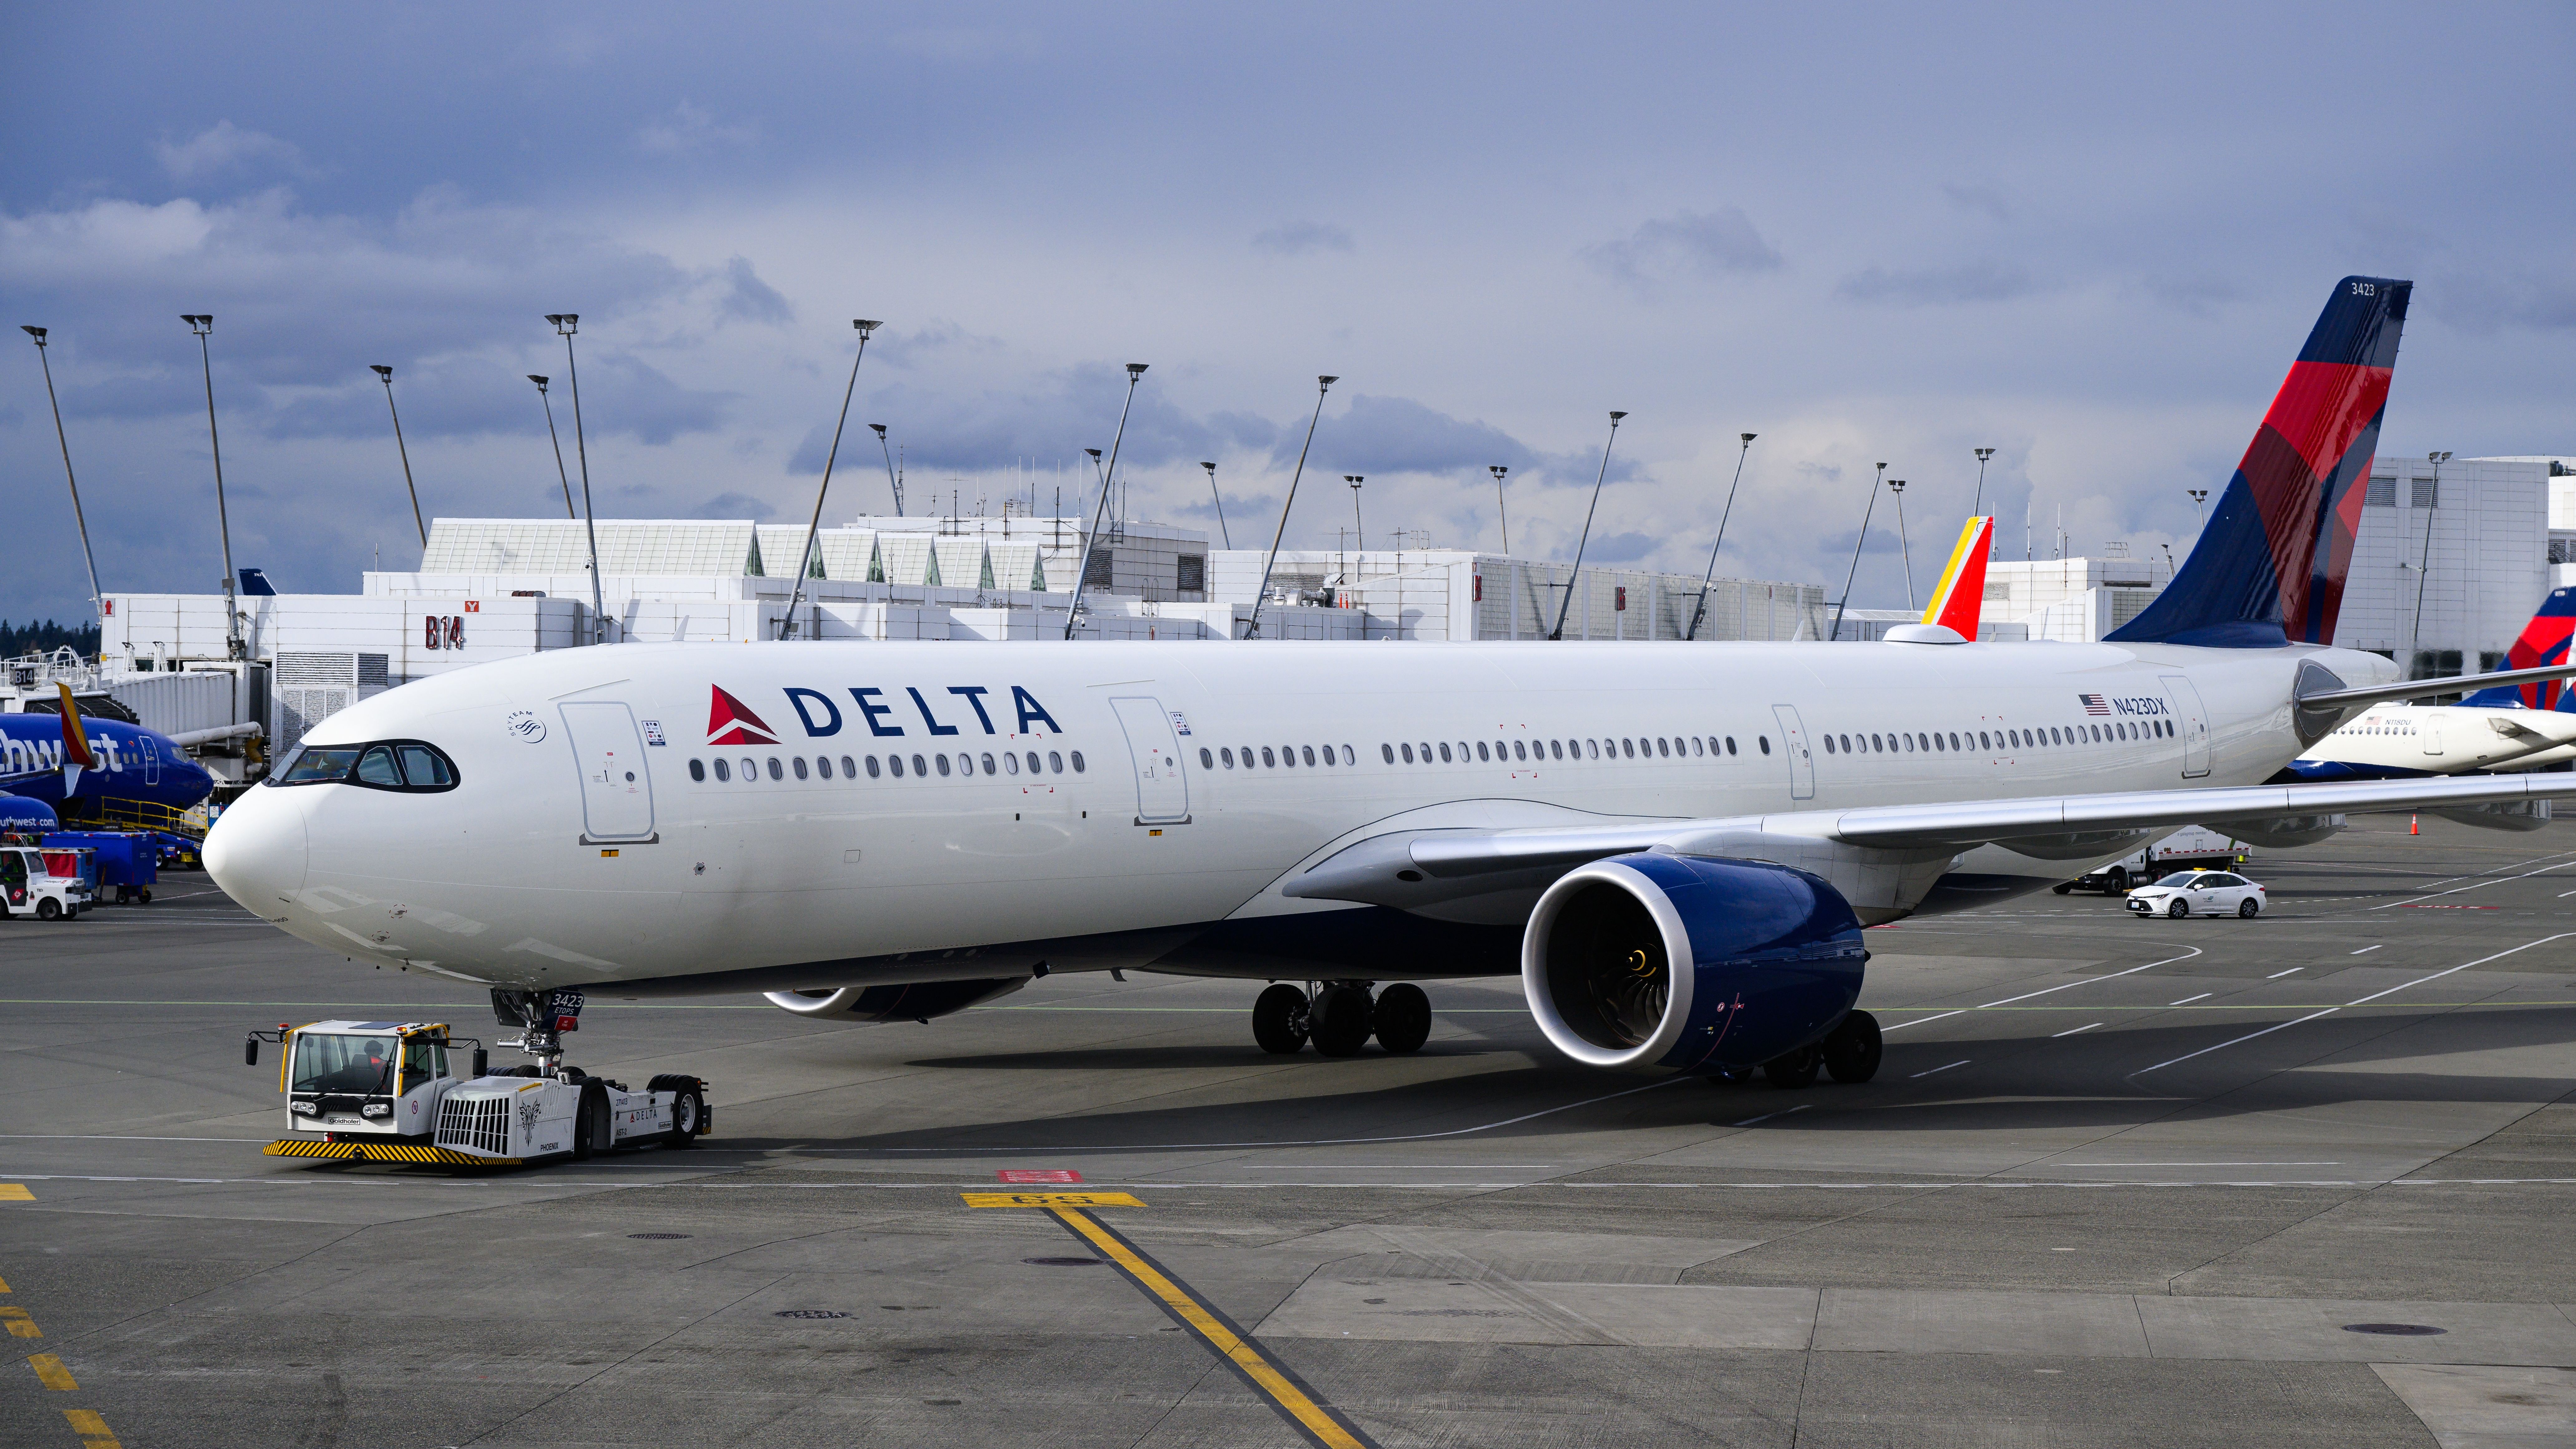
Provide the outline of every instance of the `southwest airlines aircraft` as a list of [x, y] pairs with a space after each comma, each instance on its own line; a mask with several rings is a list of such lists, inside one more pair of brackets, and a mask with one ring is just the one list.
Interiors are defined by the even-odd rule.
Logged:
[[1051, 971], [1126, 968], [1282, 982], [1262, 997], [1255, 1032], [1272, 1050], [1418, 1047], [1430, 1016], [1415, 979], [1518, 974], [1540, 1027], [1565, 1055], [1596, 1066], [1863, 1079], [1878, 1065], [1877, 1027], [1859, 1011], [1867, 925], [2037, 892], [2183, 823], [2292, 838], [2334, 812], [2576, 796], [2576, 778], [2555, 775], [2265, 786], [2287, 762], [2369, 703], [2462, 687], [2454, 681], [2395, 684], [2390, 660], [2329, 647], [2411, 284], [2357, 276], [2339, 282], [2185, 568], [2149, 608], [2100, 645], [1981, 645], [1930, 624], [1883, 644], [904, 644], [610, 645], [497, 662], [409, 684], [331, 717], [214, 828], [205, 859], [229, 895], [294, 935], [364, 961], [430, 970], [494, 988], [496, 1008], [537, 1027], [550, 990], [629, 996], [756, 991], [803, 1015], [881, 1020], [941, 1015]]

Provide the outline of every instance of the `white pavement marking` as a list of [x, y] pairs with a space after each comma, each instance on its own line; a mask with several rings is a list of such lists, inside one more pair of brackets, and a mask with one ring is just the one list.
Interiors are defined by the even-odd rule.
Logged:
[[1737, 1127], [1745, 1127], [1807, 1109], [1814, 1104], [1805, 1104], [1732, 1124]]
[[1912, 1074], [1912, 1078], [1918, 1078], [1949, 1070], [1958, 1066], [1969, 1064], [1970, 1059], [1964, 1059], [1943, 1066]]
[[1953, 1010], [1884, 1028], [1882, 1033], [1974, 1010], [1989, 1009], [2076, 987], [2135, 974], [2155, 967], [2189, 959], [2205, 954], [2200, 948], [2186, 948], [2185, 954], [2154, 961], [2141, 966], [2067, 983], [1982, 1004], [1978, 1007]]
[[[2521, 880], [2576, 865], [2576, 861], [2562, 861], [2517, 875], [2485, 877], [2468, 884], [2371, 907], [2371, 911], [2395, 908], [2421, 901], [2482, 888], [2490, 885]], [[2533, 859], [2545, 859], [2549, 857], [2537, 857]]]
[[2550, 935], [2470, 962], [2420, 977], [2346, 1003], [2342, 1006], [2331, 1007], [2169, 1060], [2131, 1074], [2132, 1077], [2148, 1073], [2346, 1009], [2368, 1003], [2403, 990], [2435, 980], [2551, 942], [2576, 936], [2576, 931]]
[[[2365, 954], [2382, 949], [2382, 945], [2374, 945], [2358, 949], [2347, 954], [2354, 955]], [[2571, 892], [2567, 894], [2576, 894], [2576, 892]]]
[[2053, 1037], [2067, 1037], [2097, 1028], [2104, 1023], [2096, 1022], [2088, 1025], [2053, 1034]]
[[2304, 967], [2293, 967], [2281, 972], [2273, 973], [2265, 979], [2276, 979], [2302, 971]]
[[2171, 1006], [2179, 1006], [2207, 998], [2215, 993], [2205, 992], [2170, 1003]]
[[2182, 1167], [2262, 1167], [2285, 1166], [2326, 1166], [2343, 1165], [2338, 1161], [2246, 1162], [2214, 1161], [2200, 1162], [2149, 1162], [2068, 1162], [2057, 1164], [2064, 1167], [2105, 1168]]

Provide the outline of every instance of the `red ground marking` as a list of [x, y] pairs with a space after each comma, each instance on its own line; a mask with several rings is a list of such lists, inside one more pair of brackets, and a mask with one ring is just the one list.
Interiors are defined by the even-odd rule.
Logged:
[[1079, 1183], [1083, 1180], [1079, 1171], [1070, 1169], [1003, 1169], [996, 1172], [998, 1180], [1005, 1183]]

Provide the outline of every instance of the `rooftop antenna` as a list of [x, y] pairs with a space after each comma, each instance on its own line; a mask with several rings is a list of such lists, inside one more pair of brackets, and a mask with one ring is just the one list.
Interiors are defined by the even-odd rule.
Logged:
[[211, 330], [212, 314], [182, 314], [183, 321], [200, 342], [208, 410], [210, 447], [214, 467], [224, 572], [223, 579], [227, 628], [227, 658], [234, 660], [247, 659], [247, 650], [240, 631], [240, 615], [237, 608], [237, 582], [229, 546], [228, 516], [220, 463], [220, 451], [211, 381], [210, 353], [207, 338]]
[[853, 319], [853, 326], [860, 336], [841, 410], [818, 489], [807, 538], [796, 569], [796, 578], [786, 614], [780, 621], [780, 638], [787, 638], [794, 631], [794, 615], [801, 602], [802, 585], [816, 562], [816, 539], [819, 532], [819, 523], [851, 400], [854, 395], [855, 381], [867, 342], [882, 322], [868, 319]]
[[1318, 399], [1292, 480], [1291, 487], [1284, 501], [1272, 547], [1265, 562], [1264, 572], [1253, 603], [1253, 610], [1244, 639], [1259, 638], [1261, 612], [1295, 495], [1320, 417], [1320, 411], [1330, 386], [1340, 379], [1335, 375], [1318, 375]]
[[1975, 499], [1971, 512], [1972, 516], [1982, 516], [1982, 489], [1988, 462], [1997, 450], [1992, 447], [1978, 447], [1973, 450], [1980, 464], [1980, 468]]
[[1217, 465], [1212, 461], [1202, 461], [1201, 466], [1207, 472], [1220, 521], [1221, 536], [1224, 540], [1224, 547], [1231, 550], [1230, 531], [1227, 527], [1222, 509], [1221, 493], [1217, 489], [1216, 471]]
[[406, 480], [406, 485], [415, 517], [416, 528], [425, 553], [426, 545], [426, 532], [411, 471], [408, 466], [407, 447], [404, 441], [392, 390], [393, 369], [388, 365], [370, 365], [370, 370], [378, 375], [384, 386], [397, 438], [398, 450]]
[[1559, 618], [1549, 636], [1551, 641], [1561, 641], [1563, 627], [1571, 602], [1588, 538], [1588, 532], [1606, 476], [1606, 470], [1618, 426], [1628, 413], [1614, 410], [1610, 412], [1610, 430], [1595, 488], [1582, 533], [1579, 537], [1578, 550], [1561, 605]]
[[29, 335], [38, 349], [52, 408], [75, 516], [93, 595], [94, 611], [100, 616], [102, 632], [101, 651], [105, 648], [105, 613], [91, 545], [68, 451], [68, 446], [50, 373], [49, 357], [46, 351], [48, 327], [22, 324], [22, 330]]
[[[1091, 532], [1082, 540], [1085, 550], [1084, 569], [1077, 576], [1076, 588], [1069, 608], [1064, 638], [1071, 639], [1081, 614], [1082, 599], [1088, 573], [1088, 556], [1099, 531], [1100, 517], [1107, 509], [1125, 426], [1137, 386], [1149, 364], [1131, 363], [1125, 366], [1130, 384], [1110, 453], [1107, 471], [1102, 478], [1102, 496], [1095, 513]], [[1097, 460], [1097, 450], [1085, 450], [1091, 452]]]
[[903, 516], [904, 506], [901, 485], [892, 454], [887, 445], [888, 426], [879, 422], [866, 425], [878, 436], [885, 459], [889, 482], [897, 517]]
[[1685, 643], [1693, 640], [1704, 615], [1706, 602], [1722, 542], [1750, 445], [1758, 435], [1748, 432], [1740, 435], [1739, 461], [1721, 517], [1706, 573], [1690, 625], [1685, 634]]
[[589, 566], [594, 598], [593, 631], [595, 643], [605, 643], [604, 601], [597, 543], [595, 514], [586, 462], [586, 439], [578, 389], [578, 379], [572, 339], [577, 332], [578, 314], [547, 314], [546, 318], [566, 341], [568, 373], [576, 415], [577, 460], [584, 475], [582, 494], [582, 515], [585, 522], [589, 553]]
[[561, 456], [559, 436], [552, 417], [548, 386], [550, 380], [546, 375], [528, 374], [527, 378], [537, 386], [548, 422], [550, 438], [558, 462], [559, 480], [562, 484], [568, 519], [577, 518], [564, 461]]
[[1861, 533], [1856, 541], [1854, 557], [1849, 571], [1843, 596], [1837, 606], [1833, 628], [1828, 637], [1828, 642], [1839, 641], [1840, 629], [1856, 575], [1857, 567], [1865, 541], [1871, 517], [1874, 513], [1875, 498], [1887, 464], [1883, 461], [1876, 464], [1877, 472], [1870, 490]]

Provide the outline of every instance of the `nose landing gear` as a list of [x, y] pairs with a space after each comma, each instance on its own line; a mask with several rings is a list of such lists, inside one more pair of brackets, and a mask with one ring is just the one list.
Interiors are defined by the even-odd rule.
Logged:
[[1373, 1035], [1389, 1053], [1404, 1054], [1418, 1050], [1427, 1040], [1433, 1019], [1427, 995], [1411, 983], [1395, 983], [1372, 997], [1369, 982], [1327, 981], [1312, 993], [1288, 983], [1274, 983], [1257, 998], [1253, 1013], [1254, 1038], [1267, 1053], [1294, 1054], [1311, 1040], [1320, 1054], [1333, 1058], [1357, 1055]]

